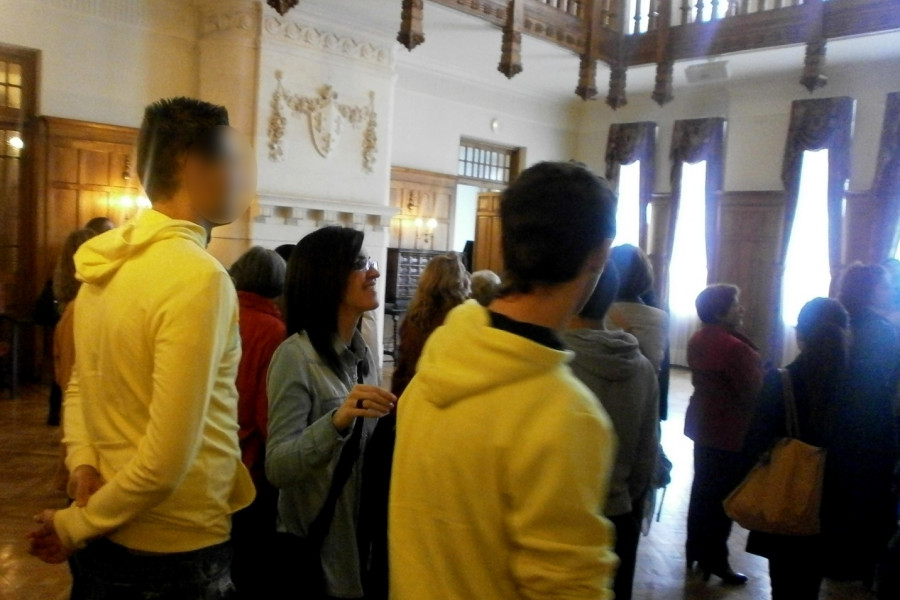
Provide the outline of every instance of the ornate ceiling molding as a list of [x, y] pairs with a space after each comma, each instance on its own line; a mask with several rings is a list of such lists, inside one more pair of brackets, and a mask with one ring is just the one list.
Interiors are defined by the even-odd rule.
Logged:
[[217, 11], [201, 12], [200, 32], [202, 36], [230, 32], [256, 32], [259, 15], [257, 6], [250, 4], [243, 6], [235, 6]]
[[388, 45], [382, 45], [329, 31], [324, 30], [286, 18], [279, 17], [274, 15], [266, 15], [263, 21], [263, 29], [265, 34], [276, 40], [298, 46], [325, 52], [382, 67], [391, 68], [393, 64], [393, 49]]

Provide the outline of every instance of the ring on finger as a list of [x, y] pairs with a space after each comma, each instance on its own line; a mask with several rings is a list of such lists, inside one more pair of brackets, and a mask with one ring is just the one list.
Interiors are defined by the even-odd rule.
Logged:
[[363, 409], [364, 407], [364, 399], [359, 399], [358, 401], [357, 399], [356, 408], [359, 409]]

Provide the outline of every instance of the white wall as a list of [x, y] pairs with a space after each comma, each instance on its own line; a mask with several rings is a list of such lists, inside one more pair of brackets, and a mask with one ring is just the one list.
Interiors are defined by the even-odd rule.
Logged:
[[609, 125], [614, 122], [647, 120], [658, 122], [656, 192], [669, 192], [669, 154], [673, 122], [678, 119], [718, 116], [727, 118], [725, 190], [782, 190], [780, 175], [792, 100], [849, 95], [857, 100], [849, 190], [868, 190], [873, 177], [887, 93], [900, 90], [900, 70], [895, 62], [880, 62], [871, 62], [840, 68], [826, 68], [829, 84], [811, 96], [798, 82], [799, 72], [780, 77], [730, 82], [724, 85], [703, 85], [675, 87], [675, 101], [661, 107], [652, 102], [647, 92], [629, 92], [629, 104], [616, 112], [600, 102], [586, 105], [581, 113], [576, 153], [579, 159], [602, 172]]
[[[431, 65], [417, 64], [414, 52], [398, 61], [394, 108], [394, 119], [391, 161], [393, 165], [449, 174], [456, 174], [460, 137], [466, 137], [506, 145], [526, 148], [526, 160], [529, 165], [544, 160], [566, 160], [574, 157], [575, 148], [574, 117], [570, 101], [550, 101], [503, 90], [504, 79], [495, 87], [466, 81], [464, 75], [438, 72]], [[498, 119], [500, 127], [495, 133], [491, 128], [491, 121]]]
[[196, 19], [191, 3], [171, 0], [95, 0], [91, 2], [74, 2], [63, 0], [0, 0], [0, 42], [41, 50], [39, 112], [46, 115], [131, 126], [139, 125], [145, 105], [161, 97], [176, 95], [195, 95], [197, 87], [196, 46]]
[[476, 229], [477, 208], [479, 188], [474, 185], [457, 185], [454, 211], [453, 216], [453, 236], [451, 250], [459, 252], [463, 251], [467, 241], [474, 241]]

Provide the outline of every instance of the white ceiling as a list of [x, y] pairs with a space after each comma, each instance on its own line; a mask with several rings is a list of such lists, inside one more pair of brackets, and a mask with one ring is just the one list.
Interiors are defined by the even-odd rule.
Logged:
[[[398, 63], [458, 76], [515, 94], [537, 97], [552, 101], [573, 100], [578, 78], [578, 57], [556, 45], [528, 36], [523, 36], [522, 61], [524, 70], [509, 81], [497, 69], [500, 55], [501, 31], [484, 21], [456, 10], [426, 2], [424, 9], [424, 30], [426, 41], [411, 52], [397, 44]], [[400, 26], [400, 0], [302, 0], [297, 10], [327, 17], [339, 22], [393, 38]], [[805, 47], [795, 46], [731, 54], [713, 58], [728, 60], [729, 79], [750, 79], [794, 72], [800, 77]], [[900, 70], [900, 31], [847, 39], [830, 40], [827, 49], [826, 70], [848, 64], [897, 59]], [[655, 73], [655, 65], [631, 68], [627, 76], [628, 93], [652, 90]], [[705, 62], [710, 59], [678, 62], [675, 67], [675, 88], [685, 86], [684, 71], [686, 66]], [[605, 95], [609, 74], [608, 68], [602, 64], [598, 67], [597, 82], [601, 95]]]

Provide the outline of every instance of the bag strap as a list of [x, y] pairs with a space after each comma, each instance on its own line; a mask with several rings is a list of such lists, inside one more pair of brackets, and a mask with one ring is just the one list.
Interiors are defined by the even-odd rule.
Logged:
[[[357, 417], [351, 434], [342, 450], [333, 474], [328, 494], [318, 514], [309, 526], [307, 540], [312, 547], [321, 548], [330, 529], [336, 509], [336, 504], [352, 473], [353, 466], [358, 457], [364, 422], [364, 418]], [[357, 364], [357, 383], [364, 384], [364, 376], [363, 361]]]
[[783, 397], [785, 407], [786, 427], [788, 436], [795, 438], [800, 438], [799, 419], [794, 392], [794, 388], [790, 372], [785, 367], [779, 370], [782, 379]]

